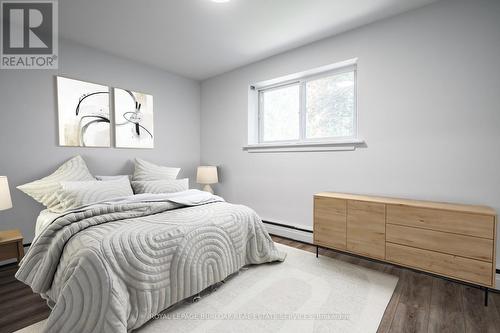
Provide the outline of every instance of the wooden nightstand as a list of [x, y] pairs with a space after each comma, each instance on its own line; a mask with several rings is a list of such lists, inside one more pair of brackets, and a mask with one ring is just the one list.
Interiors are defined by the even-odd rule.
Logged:
[[8, 230], [6, 231], [0, 231], [0, 261], [10, 259], [17, 258], [18, 264], [24, 255], [23, 236], [19, 230]]

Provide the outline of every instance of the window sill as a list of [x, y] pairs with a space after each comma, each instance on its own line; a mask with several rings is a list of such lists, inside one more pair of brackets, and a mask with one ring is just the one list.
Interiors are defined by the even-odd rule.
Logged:
[[253, 144], [245, 146], [241, 149], [250, 153], [267, 153], [290, 152], [316, 152], [339, 151], [353, 151], [357, 148], [362, 147], [366, 147], [365, 141], [361, 139], [349, 139], [351, 140], [340, 141], [318, 142], [283, 143], [271, 143]]

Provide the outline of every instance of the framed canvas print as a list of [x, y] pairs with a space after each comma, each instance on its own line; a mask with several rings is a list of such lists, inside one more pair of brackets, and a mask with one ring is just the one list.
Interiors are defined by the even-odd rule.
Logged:
[[106, 86], [73, 79], [57, 76], [57, 92], [59, 131], [59, 144], [62, 146], [85, 147], [110, 147], [111, 136], [110, 127], [110, 121], [109, 100], [110, 88]]
[[114, 88], [114, 104], [115, 126], [115, 139], [117, 148], [154, 148], [153, 109], [153, 96], [148, 94], [118, 88]]

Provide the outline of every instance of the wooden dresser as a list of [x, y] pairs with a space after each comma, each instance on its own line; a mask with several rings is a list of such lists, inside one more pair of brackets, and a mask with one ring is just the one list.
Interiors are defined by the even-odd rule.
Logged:
[[478, 285], [487, 288], [495, 288], [496, 220], [496, 212], [488, 207], [389, 198], [328, 192], [324, 192], [314, 195], [314, 245], [339, 250], [411, 268]]

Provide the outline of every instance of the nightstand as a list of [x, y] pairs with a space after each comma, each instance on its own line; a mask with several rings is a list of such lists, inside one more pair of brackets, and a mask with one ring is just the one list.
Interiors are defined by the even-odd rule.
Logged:
[[6, 231], [0, 231], [0, 261], [10, 259], [17, 258], [18, 265], [24, 255], [23, 238], [22, 233], [18, 230], [8, 230]]

